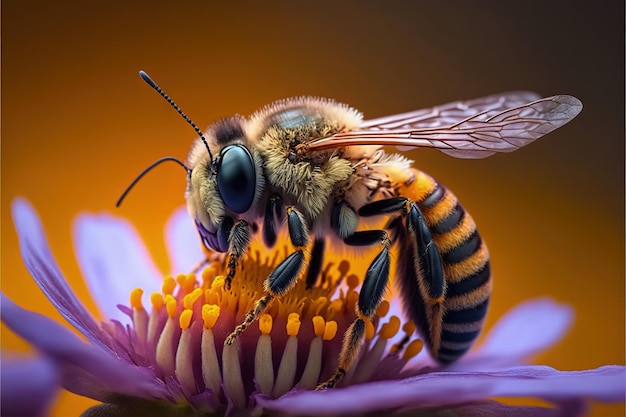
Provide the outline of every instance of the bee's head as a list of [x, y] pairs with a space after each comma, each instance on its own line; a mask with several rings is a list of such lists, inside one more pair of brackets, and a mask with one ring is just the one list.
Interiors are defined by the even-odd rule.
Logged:
[[195, 222], [199, 233], [206, 248], [225, 253], [228, 249], [228, 239], [235, 220], [245, 216], [254, 207], [262, 192], [264, 180], [260, 158], [250, 152], [244, 131], [245, 119], [239, 115], [224, 119], [210, 126], [205, 135], [156, 84], [145, 72], [140, 71], [140, 76], [165, 99], [194, 129], [200, 137], [191, 148], [187, 165], [173, 157], [161, 158], [143, 171], [127, 188], [117, 202], [117, 207], [140, 178], [155, 166], [167, 160], [175, 161], [185, 168], [188, 182], [186, 193], [188, 210]]
[[197, 140], [192, 147], [188, 159], [188, 164], [191, 168], [186, 197], [189, 211], [194, 218], [204, 242], [211, 249], [222, 252], [228, 251], [228, 235], [235, 220], [243, 217], [254, 208], [256, 202], [259, 198], [264, 184], [260, 159], [251, 152], [244, 130], [245, 119], [238, 115], [220, 120], [209, 127], [206, 133], [207, 142], [214, 147], [216, 157], [211, 159], [211, 154], [203, 142]]

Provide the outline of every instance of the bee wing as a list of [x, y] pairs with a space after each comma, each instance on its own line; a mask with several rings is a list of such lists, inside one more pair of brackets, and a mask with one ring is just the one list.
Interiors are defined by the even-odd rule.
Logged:
[[460, 101], [432, 108], [369, 120], [364, 122], [353, 130], [324, 138], [315, 139], [307, 144], [307, 150], [312, 151], [358, 145], [394, 145], [402, 149], [411, 149], [417, 147], [435, 148], [449, 155], [460, 158], [483, 158], [498, 152], [510, 152], [526, 145], [572, 120], [582, 109], [582, 103], [575, 97], [564, 95], [541, 98], [532, 92], [511, 92], [468, 101]]

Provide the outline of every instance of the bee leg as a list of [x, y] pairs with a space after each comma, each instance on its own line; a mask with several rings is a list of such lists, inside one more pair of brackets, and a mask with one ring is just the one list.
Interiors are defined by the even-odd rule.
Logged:
[[382, 248], [367, 270], [362, 286], [357, 304], [357, 317], [345, 333], [338, 366], [333, 375], [325, 382], [319, 385], [316, 389], [333, 388], [350, 368], [358, 356], [362, 339], [365, 332], [365, 322], [372, 319], [382, 300], [383, 294], [387, 284], [389, 276], [390, 259], [389, 250], [391, 243], [387, 233], [383, 230], [369, 230], [356, 232], [344, 239], [345, 243], [352, 246], [364, 246], [371, 245], [377, 242], [381, 244]]
[[443, 318], [445, 311], [444, 307], [446, 287], [440, 253], [433, 241], [432, 235], [424, 216], [416, 203], [404, 197], [395, 197], [370, 203], [362, 207], [359, 211], [359, 216], [370, 216], [400, 212], [406, 219], [406, 226], [412, 238], [414, 268], [418, 289], [424, 304], [426, 322], [424, 326], [427, 330], [431, 351], [437, 352], [440, 346]]
[[275, 268], [266, 279], [264, 283], [264, 288], [267, 294], [256, 302], [254, 306], [246, 315], [243, 322], [236, 327], [230, 335], [226, 338], [225, 343], [231, 345], [237, 337], [267, 309], [275, 297], [282, 295], [289, 291], [295, 283], [304, 263], [304, 254], [303, 250], [298, 250], [290, 255]]
[[263, 237], [264, 244], [269, 248], [271, 248], [275, 245], [277, 237], [276, 230], [276, 219], [280, 223], [283, 218], [283, 205], [282, 201], [278, 195], [273, 195], [267, 200], [264, 218]]
[[290, 238], [292, 242], [298, 249], [292, 253], [275, 268], [269, 275], [264, 282], [264, 289], [267, 294], [256, 302], [254, 307], [246, 314], [243, 322], [236, 327], [230, 335], [226, 338], [225, 343], [231, 345], [236, 338], [267, 309], [276, 296], [281, 296], [288, 292], [295, 284], [305, 262], [305, 256], [303, 247], [307, 245], [309, 240], [309, 236], [303, 216], [293, 207], [287, 207], [287, 219]]
[[311, 257], [309, 263], [305, 279], [307, 289], [313, 288], [317, 282], [317, 280], [322, 268], [324, 255], [325, 244], [325, 240], [322, 238], [316, 238], [314, 241], [311, 253]]
[[229, 258], [227, 266], [228, 272], [224, 282], [225, 288], [230, 289], [232, 280], [235, 274], [236, 268], [239, 261], [245, 253], [249, 245], [251, 236], [250, 235], [250, 226], [245, 220], [240, 220], [235, 222], [228, 235], [229, 253]]
[[440, 344], [443, 318], [445, 311], [444, 307], [446, 288], [446, 282], [443, 275], [443, 269], [439, 252], [433, 241], [432, 236], [422, 212], [415, 203], [411, 203], [407, 217], [407, 227], [413, 238], [414, 243], [413, 247], [414, 251], [413, 259], [420, 293], [425, 303], [426, 317], [428, 328], [430, 347], [433, 352], [438, 352]]

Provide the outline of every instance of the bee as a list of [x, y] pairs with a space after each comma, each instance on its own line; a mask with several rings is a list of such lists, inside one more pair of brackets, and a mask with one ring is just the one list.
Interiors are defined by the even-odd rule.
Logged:
[[[415, 322], [433, 358], [442, 363], [451, 363], [463, 355], [472, 345], [481, 330], [490, 299], [492, 282], [488, 250], [472, 219], [451, 191], [426, 173], [412, 167], [413, 162], [400, 153], [389, 153], [381, 148], [390, 145], [402, 149], [433, 148], [456, 158], [483, 158], [498, 152], [513, 152], [569, 122], [582, 110], [582, 102], [568, 94], [543, 98], [532, 92], [511, 92], [363, 121], [361, 112], [333, 100], [313, 97], [298, 97], [277, 101], [262, 108], [248, 118], [233, 116], [216, 121], [203, 133], [143, 70], [139, 75], [168, 101], [200, 135], [191, 148], [186, 164], [172, 157], [161, 158], [141, 173], [126, 190], [117, 204], [146, 172], [166, 159], [179, 163], [187, 172], [186, 203], [205, 248], [228, 254], [226, 285], [229, 289], [237, 266], [246, 253], [253, 235], [259, 233], [268, 248], [275, 246], [278, 232], [286, 225], [293, 250], [265, 279], [264, 295], [225, 341], [229, 344], [265, 311], [274, 298], [286, 294], [302, 274], [308, 288], [315, 285], [321, 270], [325, 249], [329, 244], [351, 247], [375, 247], [378, 251], [365, 273], [356, 307], [356, 318], [346, 332], [335, 373], [317, 388], [334, 387], [355, 361], [367, 320], [373, 319], [389, 280], [392, 247], [397, 247], [396, 279], [407, 316]], [[370, 218], [379, 219], [386, 219], [383, 227], [367, 228]]]

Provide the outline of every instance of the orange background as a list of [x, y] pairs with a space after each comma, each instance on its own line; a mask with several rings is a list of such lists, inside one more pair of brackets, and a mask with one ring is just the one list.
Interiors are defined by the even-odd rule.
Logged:
[[[163, 224], [174, 209], [184, 203], [185, 175], [175, 166], [161, 166], [142, 181], [118, 211], [113, 204], [130, 181], [145, 165], [166, 154], [184, 158], [195, 134], [136, 74], [144, 68], [201, 127], [219, 117], [235, 113], [248, 114], [273, 99], [304, 94], [332, 97], [355, 106], [370, 118], [508, 90], [527, 89], [546, 95], [566, 93], [580, 97], [586, 108], [574, 122], [521, 151], [477, 161], [457, 160], [427, 149], [412, 153], [417, 165], [451, 188], [475, 218], [492, 254], [495, 288], [488, 325], [518, 302], [546, 294], [576, 307], [576, 327], [561, 344], [536, 359], [541, 363], [568, 370], [624, 363], [624, 8], [622, 1], [586, 2], [556, 1], [494, 2], [354, 2], [351, 6], [316, 2], [308, 7], [290, 2], [254, 2], [220, 6], [198, 1], [137, 6], [114, 0], [97, 6], [82, 2], [2, 1], [2, 291], [25, 308], [62, 320], [38, 289], [21, 263], [9, 207], [15, 196], [26, 196], [39, 211], [55, 254], [72, 287], [94, 315], [98, 313], [82, 281], [73, 255], [70, 226], [79, 211], [112, 210], [134, 222], [163, 270], [168, 267], [162, 240]], [[90, 402], [64, 392], [53, 415], [78, 415]], [[3, 327], [2, 349], [27, 350], [27, 345]], [[594, 415], [623, 415], [623, 406], [595, 405]]]

